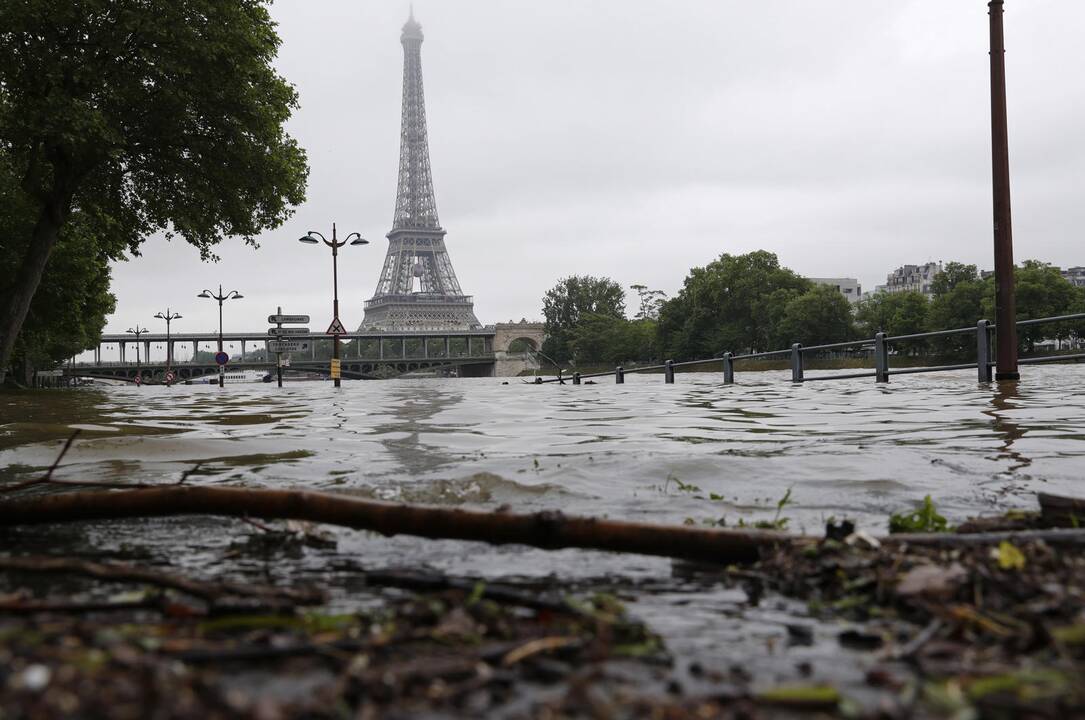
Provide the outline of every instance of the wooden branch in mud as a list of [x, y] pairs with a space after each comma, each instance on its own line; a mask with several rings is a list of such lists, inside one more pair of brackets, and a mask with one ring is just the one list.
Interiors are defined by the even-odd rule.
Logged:
[[756, 562], [761, 552], [780, 544], [800, 541], [778, 532], [712, 529], [683, 526], [670, 526], [592, 518], [569, 517], [555, 511], [520, 514], [397, 504], [328, 493], [297, 490], [274, 490], [230, 487], [170, 486], [131, 490], [75, 492], [0, 501], [0, 527], [104, 519], [190, 515], [208, 515], [303, 520], [377, 532], [387, 536], [402, 534], [428, 538], [479, 541], [495, 544], [518, 544], [548, 549], [581, 548], [652, 555], [719, 564]]
[[1034, 530], [1016, 530], [959, 534], [955, 533], [906, 533], [892, 535], [879, 539], [885, 545], [899, 545], [904, 544], [928, 547], [959, 548], [993, 545], [1005, 541], [1019, 543], [1041, 541], [1047, 544], [1065, 548], [1069, 547], [1085, 549], [1085, 529], [1038, 529]]
[[[229, 596], [252, 598], [280, 603], [317, 604], [325, 599], [323, 593], [304, 589], [281, 588], [232, 582], [214, 582], [197, 580], [170, 573], [113, 562], [106, 563], [48, 556], [12, 556], [0, 558], [0, 571], [17, 571], [30, 573], [75, 574], [97, 579], [120, 582], [134, 582], [177, 590], [209, 602], [213, 602]], [[111, 497], [103, 492], [102, 497]], [[0, 503], [1, 508], [9, 503]]]

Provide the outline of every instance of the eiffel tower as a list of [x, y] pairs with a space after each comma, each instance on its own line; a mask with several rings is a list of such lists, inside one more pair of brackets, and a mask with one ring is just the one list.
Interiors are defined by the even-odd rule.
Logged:
[[392, 229], [387, 235], [389, 245], [380, 278], [372, 299], [365, 302], [361, 330], [462, 330], [482, 327], [473, 312], [473, 299], [462, 292], [444, 243], [445, 232], [438, 219], [431, 174], [424, 101], [420, 50], [423, 39], [421, 25], [414, 20], [413, 11], [402, 29], [401, 40], [404, 50], [403, 92], [398, 187], [395, 212]]

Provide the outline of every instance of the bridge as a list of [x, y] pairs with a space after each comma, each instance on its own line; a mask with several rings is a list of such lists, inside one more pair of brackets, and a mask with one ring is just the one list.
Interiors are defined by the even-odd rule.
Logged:
[[[344, 378], [365, 379], [389, 378], [412, 373], [433, 373], [466, 377], [511, 376], [535, 366], [533, 353], [541, 348], [544, 337], [543, 324], [522, 321], [518, 323], [502, 323], [474, 330], [438, 331], [357, 332], [339, 336], [342, 374]], [[89, 362], [70, 361], [62, 370], [66, 376], [134, 381], [138, 375], [144, 380], [163, 377], [168, 365], [180, 382], [217, 374], [219, 369], [208, 355], [218, 350], [219, 334], [212, 333], [144, 333], [137, 340], [131, 333], [103, 334]], [[231, 357], [228, 367], [232, 370], [251, 369], [273, 371], [276, 366], [275, 355], [269, 351], [268, 343], [277, 339], [264, 332], [222, 333], [223, 346]], [[308, 346], [303, 352], [284, 353], [284, 371], [329, 375], [332, 336], [321, 333], [286, 335], [284, 339], [300, 341]], [[192, 359], [177, 361], [177, 347], [192, 346]], [[102, 350], [116, 347], [118, 361], [102, 361]]]

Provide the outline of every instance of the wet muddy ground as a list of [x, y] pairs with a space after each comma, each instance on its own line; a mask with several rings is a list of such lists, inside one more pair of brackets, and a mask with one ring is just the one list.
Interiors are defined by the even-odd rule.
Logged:
[[[1085, 717], [1085, 553], [1030, 540], [1000, 541], [973, 547], [942, 549], [871, 541], [867, 534], [835, 529], [819, 542], [769, 553], [756, 566], [721, 568], [674, 562], [667, 581], [632, 581], [626, 578], [489, 580], [427, 571], [368, 567], [363, 559], [341, 557], [318, 528], [242, 522], [205, 580], [247, 581], [241, 596], [219, 588], [202, 596], [146, 582], [103, 582], [76, 571], [4, 570], [0, 583], [0, 717], [323, 717], [698, 718], [727, 717]], [[683, 639], [673, 646], [646, 621], [662, 608], [680, 613], [689, 608], [691, 624], [708, 611], [724, 616], [734, 642], [720, 646], [718, 616], [709, 645], [700, 649]], [[45, 528], [2, 531], [9, 558], [39, 551]], [[132, 548], [117, 561], [182, 577], [180, 568]], [[322, 558], [324, 581], [303, 569]], [[990, 527], [1022, 528], [1019, 515]], [[300, 603], [297, 593], [307, 589], [323, 597]], [[295, 592], [284, 603], [273, 588]], [[718, 605], [706, 611], [705, 597], [716, 597]]]

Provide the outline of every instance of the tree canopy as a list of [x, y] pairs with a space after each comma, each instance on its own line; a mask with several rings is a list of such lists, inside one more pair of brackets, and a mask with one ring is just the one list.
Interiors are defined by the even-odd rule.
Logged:
[[137, 254], [140, 243], [154, 232], [177, 235], [194, 245], [205, 259], [213, 257], [213, 247], [226, 236], [238, 236], [253, 244], [259, 232], [282, 223], [303, 199], [307, 170], [305, 153], [282, 127], [298, 104], [295, 90], [272, 68], [279, 41], [266, 6], [261, 0], [171, 0], [54, 2], [50, 0], [29, 0], [0, 4], [0, 149], [9, 158], [30, 223], [23, 236], [2, 238], [4, 252], [20, 257], [13, 275], [5, 276], [0, 314], [0, 380], [9, 363], [13, 348], [61, 232], [77, 212], [85, 232], [99, 239], [101, 253], [116, 258], [124, 249]]
[[801, 294], [786, 301], [774, 330], [775, 346], [782, 349], [795, 342], [809, 345], [843, 342], [853, 339], [855, 332], [850, 303], [838, 289], [827, 285], [817, 285]]
[[781, 266], [775, 254], [761, 250], [742, 255], [724, 254], [704, 267], [692, 269], [678, 294], [663, 304], [659, 318], [660, 341], [666, 355], [677, 360], [711, 357], [724, 351], [769, 350], [775, 340], [774, 329], [787, 303], [813, 288], [812, 282]]
[[575, 330], [588, 315], [601, 318], [624, 319], [624, 291], [621, 285], [608, 278], [599, 278], [591, 276], [571, 276], [561, 280], [543, 296], [543, 308], [547, 337], [543, 352], [557, 362], [565, 362], [573, 357], [572, 343]]

